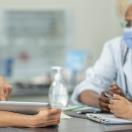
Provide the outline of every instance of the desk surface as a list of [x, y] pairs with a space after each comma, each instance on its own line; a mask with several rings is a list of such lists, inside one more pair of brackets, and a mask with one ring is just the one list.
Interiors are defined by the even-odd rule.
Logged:
[[56, 127], [44, 128], [38, 128], [34, 129], [28, 128], [0, 128], [0, 132], [106, 132], [111, 131], [118, 132], [120, 129], [120, 132], [132, 132], [132, 125], [105, 125], [93, 122], [85, 119], [73, 118], [71, 119], [66, 119], [61, 121], [60, 125]]
[[[39, 128], [35, 129], [13, 128], [0, 128], [0, 132], [105, 132], [110, 131], [119, 132], [118, 130], [120, 130], [120, 132], [128, 132], [132, 132], [132, 124], [130, 125], [105, 125], [93, 122], [86, 119], [74, 118], [70, 119], [62, 120], [59, 126], [58, 127], [50, 128]], [[47, 96], [29, 96], [25, 97], [21, 96], [23, 97], [16, 97], [12, 98], [12, 100], [23, 101], [43, 101], [47, 100]]]

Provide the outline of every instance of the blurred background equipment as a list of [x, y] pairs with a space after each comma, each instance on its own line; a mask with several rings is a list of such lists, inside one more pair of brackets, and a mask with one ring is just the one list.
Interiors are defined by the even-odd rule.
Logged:
[[[7, 10], [1, 12], [1, 21], [5, 21], [0, 25], [3, 25], [2, 30], [2, 35], [0, 38], [3, 39], [2, 36], [4, 37], [6, 41], [0, 42], [0, 54], [1, 62], [0, 60], [1, 65], [0, 69], [1, 73], [0, 74], [8, 78], [10, 82], [14, 85], [14, 87], [12, 95], [27, 95], [42, 94], [47, 93], [49, 86], [51, 82], [50, 73], [50, 67], [57, 64], [64, 65], [64, 55], [67, 50], [68, 45], [67, 42], [69, 29], [68, 31], [68, 22], [69, 16], [67, 15], [67, 11], [63, 10], [39, 10], [37, 11], [33, 10], [27, 11], [29, 10]], [[7, 56], [11, 56], [10, 58]]]
[[72, 51], [68, 51], [66, 54], [65, 66], [66, 72], [65, 74], [67, 78], [66, 79], [69, 89], [69, 91], [73, 91], [74, 87], [80, 82], [84, 79], [85, 75], [85, 71], [88, 65], [88, 50], [87, 52], [84, 50], [70, 50]]

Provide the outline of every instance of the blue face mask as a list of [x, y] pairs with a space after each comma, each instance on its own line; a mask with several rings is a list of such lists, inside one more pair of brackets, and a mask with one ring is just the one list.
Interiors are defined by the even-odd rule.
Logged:
[[132, 28], [125, 28], [123, 35], [123, 41], [124, 39], [126, 46], [127, 44], [127, 47], [132, 49]]

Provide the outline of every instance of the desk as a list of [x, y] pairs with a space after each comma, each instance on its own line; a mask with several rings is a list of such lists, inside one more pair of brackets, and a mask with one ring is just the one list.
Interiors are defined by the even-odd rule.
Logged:
[[106, 132], [114, 130], [114, 132], [119, 132], [118, 130], [123, 130], [121, 131], [120, 132], [132, 132], [132, 125], [113, 125], [115, 126], [111, 125], [109, 126], [93, 122], [85, 119], [73, 118], [71, 119], [66, 119], [61, 121], [60, 125], [56, 127], [44, 128], [38, 128], [34, 129], [28, 128], [0, 128], [0, 132]]
[[[0, 128], [0, 132], [103, 132], [107, 131], [106, 132], [114, 130], [112, 131], [116, 132], [119, 132], [118, 130], [120, 130], [120, 132], [127, 132], [132, 132], [132, 124], [130, 125], [105, 125], [93, 122], [86, 119], [75, 118], [71, 118], [73, 119], [62, 120], [59, 126], [54, 128], [44, 128], [30, 129], [14, 128]], [[49, 99], [47, 98], [49, 97], [41, 95], [43, 96], [26, 96], [12, 97], [11, 100], [24, 101], [45, 101]]]

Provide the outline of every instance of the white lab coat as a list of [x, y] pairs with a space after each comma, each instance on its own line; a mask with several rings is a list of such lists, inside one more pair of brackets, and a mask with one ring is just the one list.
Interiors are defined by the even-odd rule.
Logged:
[[[77, 104], [79, 103], [78, 98], [79, 94], [83, 91], [88, 89], [93, 90], [99, 93], [99, 94], [103, 91], [108, 89], [113, 82], [115, 82], [118, 86], [122, 88], [122, 90], [127, 97], [131, 98], [132, 96], [132, 49], [129, 49], [128, 52], [126, 59], [126, 61], [124, 65], [122, 64], [122, 60], [126, 51], [127, 47], [127, 46], [123, 40], [122, 37], [117, 37], [119, 38], [116, 38], [107, 42], [104, 46], [103, 51], [100, 57], [96, 62], [94, 66], [88, 69], [87, 72], [86, 79], [77, 86], [74, 91], [71, 99], [73, 103]], [[129, 95], [126, 95], [126, 88], [128, 88]], [[124, 73], [126, 76], [126, 82], [125, 80]], [[125, 81], [126, 83], [127, 81], [127, 87], [126, 85]]]

